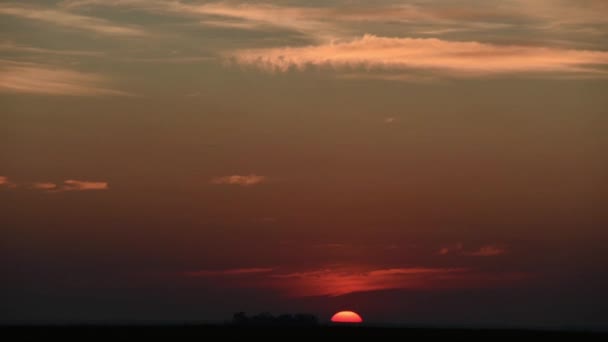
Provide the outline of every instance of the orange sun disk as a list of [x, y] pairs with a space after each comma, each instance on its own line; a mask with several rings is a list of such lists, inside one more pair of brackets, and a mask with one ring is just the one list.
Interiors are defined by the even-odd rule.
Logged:
[[331, 322], [338, 323], [360, 323], [363, 321], [360, 315], [355, 312], [351, 311], [340, 311], [332, 316], [331, 321]]

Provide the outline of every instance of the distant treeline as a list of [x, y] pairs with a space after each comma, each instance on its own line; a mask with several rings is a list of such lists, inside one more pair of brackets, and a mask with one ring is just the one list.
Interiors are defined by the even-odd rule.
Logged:
[[238, 312], [233, 315], [232, 324], [240, 326], [313, 326], [318, 325], [318, 320], [315, 315], [302, 313], [294, 314], [283, 314], [276, 316], [269, 313], [261, 313], [253, 316], [249, 316], [244, 312]]

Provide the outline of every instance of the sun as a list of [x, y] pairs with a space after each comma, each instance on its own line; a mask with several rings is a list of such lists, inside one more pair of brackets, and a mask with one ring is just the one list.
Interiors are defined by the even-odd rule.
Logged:
[[355, 312], [351, 311], [340, 311], [333, 315], [331, 319], [331, 322], [338, 323], [361, 323], [364, 321], [363, 320], [360, 315]]

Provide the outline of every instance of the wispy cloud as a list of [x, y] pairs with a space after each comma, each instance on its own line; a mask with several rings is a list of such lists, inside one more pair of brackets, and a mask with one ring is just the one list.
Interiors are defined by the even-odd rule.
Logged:
[[440, 249], [438, 253], [441, 255], [446, 255], [452, 253], [459, 253], [461, 252], [463, 248], [463, 244], [461, 243], [456, 243], [456, 244], [445, 246], [441, 248]]
[[101, 56], [104, 54], [101, 52], [92, 51], [74, 50], [60, 50], [50, 49], [28, 46], [19, 45], [14, 43], [10, 41], [4, 41], [0, 43], [0, 50], [7, 51], [11, 51], [31, 53], [40, 54], [61, 55], [70, 56]]
[[48, 65], [0, 60], [0, 92], [27, 93], [35, 94], [52, 95], [93, 96], [130, 96], [131, 94], [125, 92], [107, 88], [108, 81], [106, 77], [96, 74], [77, 71]]
[[15, 182], [9, 181], [8, 177], [0, 176], [0, 186], [7, 186], [11, 188], [20, 188], [34, 190], [38, 190], [52, 193], [56, 192], [77, 191], [106, 190], [110, 189], [108, 182], [102, 181], [86, 181], [69, 179], [60, 184], [49, 182]]
[[272, 48], [241, 50], [231, 54], [232, 59], [238, 63], [253, 66], [270, 71], [303, 70], [310, 66], [327, 67], [339, 69], [365, 68], [369, 69], [400, 70], [406, 72], [412, 70], [422, 70], [454, 77], [475, 77], [487, 75], [522, 73], [539, 73], [544, 72], [607, 76], [608, 74], [595, 67], [597, 65], [608, 65], [608, 52], [522, 46], [507, 46], [470, 42], [458, 42], [435, 39], [391, 38], [366, 35], [361, 38], [350, 41], [301, 47]]
[[[275, 29], [296, 32], [314, 41], [321, 42], [329, 42], [335, 39], [351, 38], [362, 34], [362, 22], [366, 27], [369, 23], [373, 25], [394, 24], [407, 25], [409, 31], [417, 30], [422, 34], [439, 34], [460, 31], [484, 30], [502, 28], [510, 25], [486, 22], [490, 19], [514, 17], [519, 13], [513, 11], [500, 15], [496, 14], [497, 8], [463, 10], [459, 8], [450, 8], [433, 2], [422, 4], [390, 4], [358, 5], [350, 3], [335, 3], [331, 6], [291, 6], [283, 4], [238, 2], [198, 2], [143, 0], [64, 0], [60, 6], [69, 9], [100, 7], [126, 8], [159, 14], [174, 15], [191, 18], [200, 18], [200, 25], [245, 30], [264, 30]], [[415, 29], [414, 25], [420, 25], [421, 29]]]
[[452, 269], [446, 268], [435, 268], [414, 267], [408, 268], [374, 269], [369, 270], [353, 269], [327, 269], [275, 275], [274, 285], [287, 291], [292, 296], [338, 296], [351, 293], [393, 289], [412, 289], [431, 288], [467, 272], [467, 269], [457, 268]]
[[145, 35], [145, 31], [140, 28], [130, 25], [121, 25], [110, 22], [104, 19], [80, 15], [61, 10], [44, 7], [29, 6], [16, 3], [4, 3], [0, 5], [0, 15], [5, 15], [47, 23], [62, 27], [92, 32], [100, 34], [116, 36], [141, 36]]
[[8, 177], [4, 176], [0, 176], [0, 188], [4, 187], [6, 188], [13, 189], [18, 187], [18, 184], [10, 180], [9, 179]]
[[[435, 36], [467, 32], [494, 32], [501, 31], [503, 36], [525, 41], [530, 34], [519, 35], [513, 32], [514, 28], [530, 33], [542, 31], [562, 31], [569, 34], [579, 32], [585, 37], [590, 32], [602, 35], [604, 30], [592, 26], [608, 24], [608, 17], [604, 14], [608, 8], [604, 0], [587, 0], [581, 5], [581, 0], [505, 0], [498, 3], [469, 0], [454, 2], [436, 0], [396, 3], [392, 1], [354, 4], [349, 1], [337, 1], [330, 5], [316, 6], [309, 4], [305, 6], [237, 1], [206, 2], [147, 0], [66, 0], [60, 3], [61, 7], [72, 10], [99, 6], [125, 8], [165, 15], [173, 15], [196, 19], [203, 25], [245, 30], [256, 30], [272, 28], [295, 31], [317, 42], [356, 37], [366, 32], [368, 28], [383, 25], [384, 31], [392, 29], [394, 33], [406, 31], [412, 33]], [[572, 39], [575, 45], [579, 39]]]
[[442, 80], [439, 75], [434, 75], [423, 72], [412, 72], [408, 71], [408, 73], [398, 72], [396, 73], [390, 70], [368, 70], [362, 70], [355, 72], [341, 71], [336, 77], [340, 79], [351, 80], [376, 80], [422, 84], [437, 84], [443, 81]]
[[249, 175], [234, 175], [219, 177], [212, 179], [211, 182], [212, 184], [223, 185], [230, 185], [251, 186], [256, 185], [262, 183], [266, 181], [266, 177], [253, 174]]
[[168, 15], [175, 15], [203, 19], [199, 21], [202, 25], [228, 28], [253, 30], [273, 28], [295, 31], [309, 36], [313, 38], [330, 38], [335, 37], [335, 32], [339, 29], [329, 21], [322, 20], [324, 16], [328, 20], [326, 10], [312, 7], [277, 6], [269, 3], [241, 3], [219, 2], [203, 3], [176, 1], [138, 0], [110, 0], [106, 1], [94, 0], [69, 0], [61, 3], [64, 8], [73, 9], [96, 6], [132, 8], [150, 12]]
[[241, 268], [237, 269], [213, 270], [204, 270], [185, 272], [185, 275], [193, 277], [204, 277], [227, 276], [236, 276], [251, 275], [267, 273], [273, 272], [275, 270], [272, 268]]
[[234, 29], [245, 30], [255, 30], [260, 29], [260, 25], [252, 22], [231, 21], [221, 20], [202, 20], [198, 22], [204, 26], [222, 28]]
[[608, 10], [608, 2], [601, 0], [509, 0], [509, 8], [518, 12], [521, 16], [526, 14], [545, 22], [548, 27], [556, 28], [563, 25], [583, 24], [587, 25], [591, 24], [608, 23], [608, 18], [605, 14]]
[[174, 56], [170, 57], [152, 57], [144, 58], [146, 57], [119, 58], [115, 58], [118, 60], [124, 62], [141, 63], [145, 63], [172, 64], [193, 64], [208, 61], [215, 60], [215, 57], [203, 56]]
[[507, 252], [505, 248], [494, 245], [488, 245], [482, 246], [478, 249], [473, 251], [464, 249], [464, 245], [461, 243], [456, 243], [456, 244], [445, 246], [441, 248], [438, 253], [441, 255], [456, 254], [471, 256], [485, 257], [501, 255]]
[[53, 190], [57, 189], [57, 184], [49, 182], [36, 182], [31, 184], [31, 188], [33, 189], [42, 190]]
[[397, 23], [410, 25], [416, 23], [436, 24], [441, 23], [458, 27], [428, 29], [424, 34], [441, 34], [446, 32], [491, 29], [505, 25], [483, 22], [474, 22], [478, 20], [496, 19], [496, 7], [485, 10], [479, 9], [468, 10], [443, 8], [442, 6], [414, 4], [379, 4], [359, 6], [348, 3], [337, 3], [332, 6], [291, 6], [268, 3], [230, 2], [209, 2], [205, 3], [195, 2], [147, 0], [67, 0], [60, 3], [64, 8], [73, 9], [102, 6], [135, 9], [160, 14], [180, 16], [203, 19], [198, 22], [205, 26], [229, 28], [243, 30], [267, 30], [273, 28], [297, 32], [313, 40], [329, 42], [334, 39], [353, 37], [361, 33], [361, 22], [368, 24], [393, 24]]
[[79, 191], [100, 190], [109, 190], [108, 182], [94, 181], [70, 180], [65, 180], [63, 186], [58, 191]]
[[429, 290], [451, 288], [465, 288], [499, 286], [519, 280], [529, 275], [521, 273], [485, 273], [466, 268], [408, 267], [381, 268], [377, 267], [353, 266], [333, 266], [324, 268], [292, 272], [286, 272], [279, 268], [245, 268], [217, 270], [207, 270], [184, 272], [182, 276], [206, 278], [232, 286], [250, 288], [257, 287], [272, 288], [289, 296], [299, 297], [316, 296], [340, 296], [353, 293], [397, 289]]
[[478, 250], [470, 252], [464, 252], [463, 254], [471, 256], [481, 256], [479, 257], [495, 256], [500, 255], [506, 253], [506, 250], [500, 247], [491, 245], [487, 245], [489, 246], [483, 246]]

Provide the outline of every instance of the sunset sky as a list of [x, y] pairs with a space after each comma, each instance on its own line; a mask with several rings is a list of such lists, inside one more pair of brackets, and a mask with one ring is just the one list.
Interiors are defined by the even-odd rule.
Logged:
[[465, 326], [608, 327], [608, 0], [433, 0], [399, 1], [328, 0], [244, 1], [68, 0], [64, 1], [0, 1], [0, 322], [161, 321], [226, 320], [235, 312], [311, 312], [325, 322], [338, 310], [356, 310], [367, 322]]

